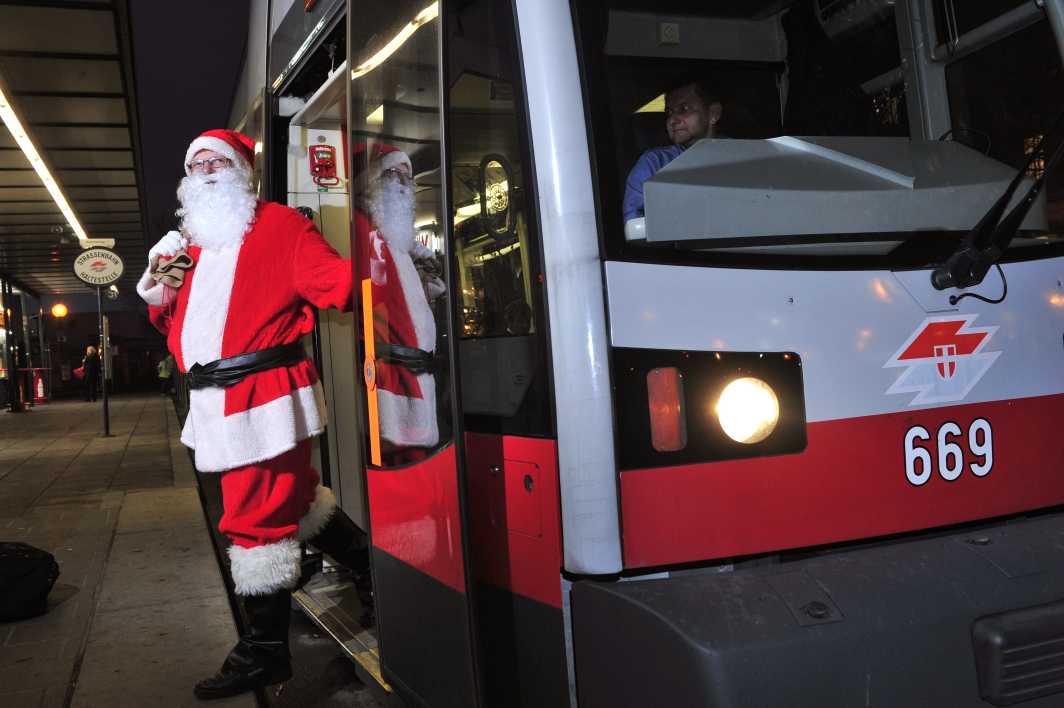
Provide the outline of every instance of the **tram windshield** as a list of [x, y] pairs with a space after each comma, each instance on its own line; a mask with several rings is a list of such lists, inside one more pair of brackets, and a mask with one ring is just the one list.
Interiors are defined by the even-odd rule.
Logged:
[[[1016, 170], [1022, 167], [1064, 104], [1064, 78], [1059, 51], [1044, 17], [993, 41], [965, 38], [983, 43], [944, 64], [949, 134], [923, 136], [921, 106], [910, 104], [894, 3], [840, 3], [812, 0], [782, 3], [766, 0], [709, 4], [692, 0], [587, 0], [575, 3], [583, 61], [605, 252], [608, 257], [779, 267], [918, 268], [943, 262], [1002, 192]], [[799, 150], [802, 164], [809, 168], [808, 149], [784, 136], [813, 136], [816, 147], [870, 163], [909, 180], [905, 189], [873, 184], [875, 206], [852, 200], [851, 177], [833, 179], [819, 173], [814, 159], [810, 175], [801, 175], [788, 162], [769, 164], [749, 140], [773, 140], [771, 151]], [[1064, 254], [1064, 180], [1060, 173], [1048, 177], [1044, 200], [1024, 223], [1003, 261]], [[979, 1], [962, 11], [965, 31], [984, 29], [1016, 4]], [[751, 196], [739, 190], [751, 185], [764, 192], [757, 225], [734, 204]], [[640, 190], [647, 181], [676, 183], [667, 201]], [[928, 184], [918, 165], [938, 172], [937, 197], [917, 194]], [[677, 83], [706, 78], [692, 85], [695, 107], [685, 106]], [[942, 215], [940, 194], [957, 194], [954, 217]], [[917, 166], [906, 170], [891, 154], [908, 149]], [[922, 137], [952, 141], [951, 146], [905, 145]], [[703, 110], [714, 125], [699, 133], [699, 119], [683, 115]], [[1050, 155], [1064, 137], [1060, 128], [1044, 142]], [[946, 35], [941, 53], [950, 57], [959, 37]], [[1040, 155], [1027, 173], [1038, 178], [1048, 156]], [[791, 207], [767, 201], [789, 190]], [[856, 217], [875, 211], [883, 225]], [[972, 187], [974, 168], [985, 187]], [[926, 216], [909, 202], [923, 199]], [[700, 221], [684, 230], [683, 219]], [[683, 207], [704, 204], [703, 211]]]

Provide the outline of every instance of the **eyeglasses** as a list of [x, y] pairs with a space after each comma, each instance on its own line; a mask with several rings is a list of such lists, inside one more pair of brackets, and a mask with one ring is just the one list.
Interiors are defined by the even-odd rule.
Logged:
[[206, 160], [195, 160], [187, 165], [190, 171], [201, 171], [205, 166], [209, 166], [213, 170], [220, 170], [228, 167], [232, 164], [229, 159], [222, 157], [216, 157]]
[[388, 177], [399, 181], [401, 184], [416, 187], [417, 185], [412, 175], [397, 168], [388, 168], [381, 171], [382, 177]]

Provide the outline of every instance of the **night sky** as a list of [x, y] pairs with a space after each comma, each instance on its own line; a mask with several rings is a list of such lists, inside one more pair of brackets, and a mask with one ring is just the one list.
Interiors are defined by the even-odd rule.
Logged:
[[147, 244], [149, 248], [167, 231], [176, 226], [176, 187], [184, 174], [182, 164], [189, 142], [208, 129], [225, 128], [233, 95], [238, 81], [248, 33], [249, 0], [136, 0], [131, 3], [136, 86], [145, 178], [149, 229]]
[[[135, 0], [131, 3], [137, 98], [149, 226], [145, 247], [151, 248], [166, 231], [176, 227], [176, 188], [184, 173], [182, 164], [189, 142], [206, 130], [225, 127], [242, 65], [248, 29], [249, 0]], [[96, 294], [75, 292], [59, 296], [45, 295], [41, 303], [46, 310], [59, 301], [67, 305], [71, 313], [97, 311]], [[133, 290], [133, 280], [127, 278], [118, 300], [104, 300], [104, 311], [147, 310], [146, 305]], [[147, 264], [127, 264], [128, 272], [139, 275]]]

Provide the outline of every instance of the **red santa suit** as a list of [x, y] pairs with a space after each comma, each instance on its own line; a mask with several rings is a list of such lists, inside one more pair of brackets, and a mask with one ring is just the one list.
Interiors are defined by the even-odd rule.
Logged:
[[[308, 358], [296, 365], [265, 370], [227, 387], [208, 387], [191, 391], [189, 413], [180, 439], [195, 452], [196, 468], [202, 472], [222, 472], [226, 511], [219, 528], [235, 542], [229, 553], [238, 595], [264, 594], [294, 585], [299, 576], [300, 541], [311, 537], [323, 527], [336, 504], [331, 492], [320, 485], [317, 473], [310, 465], [310, 438], [321, 433], [328, 422], [317, 371]], [[150, 320], [164, 333], [181, 373], [192, 366], [294, 342], [313, 330], [315, 315], [312, 307], [352, 310], [352, 266], [325, 241], [313, 223], [292, 208], [258, 200], [250, 228], [241, 243], [211, 248], [192, 245], [188, 252], [195, 263], [179, 290], [155, 282], [147, 271], [137, 289], [149, 305]], [[243, 142], [233, 146], [230, 131], [211, 131], [192, 143], [186, 165], [199, 150], [210, 149], [233, 160], [242, 159], [253, 165], [253, 147]]]
[[[165, 291], [148, 301], [151, 320], [165, 335], [181, 372], [192, 366], [293, 342], [314, 329], [313, 306], [351, 311], [351, 262], [341, 258], [319, 233], [314, 224], [293, 209], [260, 200], [253, 227], [241, 245], [210, 251], [192, 245], [188, 252], [196, 264], [170, 304], [164, 302]], [[190, 409], [182, 434], [182, 442], [196, 451], [196, 466], [202, 472], [220, 472], [266, 460], [293, 449], [297, 442], [321, 433], [327, 423], [322, 392], [313, 363], [309, 359], [294, 367], [272, 369], [257, 373], [227, 388], [209, 387], [192, 391]]]
[[[374, 224], [371, 216], [361, 209], [354, 208], [357, 277], [360, 283], [368, 279], [371, 283], [375, 343], [396, 345], [418, 349], [431, 354], [436, 349], [436, 324], [429, 302], [443, 291], [443, 284], [438, 280], [423, 283], [413, 259], [420, 257], [431, 258], [435, 255], [414, 238], [413, 207], [413, 191], [411, 187], [409, 199], [409, 224], [398, 220], [392, 226], [398, 233], [387, 233], [387, 228]], [[383, 361], [378, 347], [376, 382], [381, 440], [393, 451], [433, 447], [439, 440], [436, 406], [435, 381], [432, 373], [415, 374], [403, 366]], [[411, 174], [411, 162], [405, 153], [388, 144], [358, 145], [354, 151], [356, 158], [367, 150], [373, 174], [393, 168]], [[375, 209], [387, 208], [387, 204], [376, 203]], [[399, 457], [398, 461], [410, 461], [409, 455]], [[361, 177], [356, 174], [356, 189]]]

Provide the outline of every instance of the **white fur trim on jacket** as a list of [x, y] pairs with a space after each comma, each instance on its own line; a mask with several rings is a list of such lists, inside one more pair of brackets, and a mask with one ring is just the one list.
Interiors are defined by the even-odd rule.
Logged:
[[299, 521], [296, 539], [302, 542], [308, 541], [318, 535], [328, 522], [335, 512], [337, 505], [334, 493], [329, 488], [319, 485], [315, 492], [315, 498], [307, 512]]
[[246, 549], [235, 545], [230, 547], [228, 551], [231, 563], [231, 573], [234, 583], [236, 594], [243, 596], [270, 594], [282, 588], [294, 588], [301, 574], [301, 544], [294, 539], [284, 539], [275, 544], [270, 544]]
[[186, 370], [198, 363], [205, 365], [221, 358], [223, 337], [240, 249], [240, 244], [220, 249], [202, 249], [195, 270], [181, 334], [181, 348], [183, 364]]
[[410, 318], [417, 336], [418, 348], [428, 352], [434, 351], [436, 344], [436, 328], [433, 313], [429, 306], [425, 290], [417, 270], [413, 263], [411, 254], [396, 255], [394, 263], [400, 281]]
[[186, 153], [184, 164], [185, 171], [187, 176], [191, 175], [188, 165], [197, 153], [204, 150], [209, 150], [215, 152], [232, 161], [240, 161], [247, 164], [247, 161], [231, 146], [223, 140], [213, 137], [201, 137], [195, 139], [190, 145]]
[[151, 275], [149, 266], [144, 273], [138, 282], [136, 288], [138, 293], [147, 304], [156, 307], [163, 307], [165, 303], [176, 300], [176, 290], [155, 280]]
[[189, 412], [180, 441], [196, 451], [195, 461], [199, 472], [219, 472], [260, 462], [292, 450], [298, 442], [320, 434], [327, 424], [325, 404], [320, 382], [300, 388], [287, 395], [248, 410], [224, 416], [225, 388], [210, 387], [191, 391]]
[[377, 394], [382, 438], [398, 445], [422, 447], [431, 447], [437, 444], [439, 437], [435, 406], [435, 382], [432, 374], [423, 374], [416, 377], [423, 396], [421, 399], [394, 394], [379, 388]]

